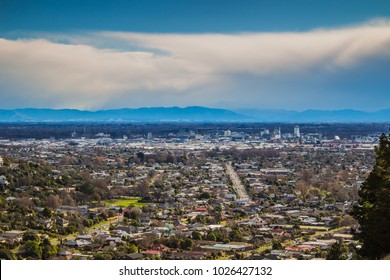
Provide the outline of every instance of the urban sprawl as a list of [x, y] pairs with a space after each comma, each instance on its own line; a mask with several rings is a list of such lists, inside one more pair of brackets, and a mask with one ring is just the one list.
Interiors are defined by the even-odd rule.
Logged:
[[352, 235], [358, 223], [348, 214], [357, 197], [357, 192], [375, 164], [374, 148], [382, 131], [365, 135], [337, 136], [327, 137], [317, 132], [302, 132], [297, 124], [288, 132], [280, 128], [264, 129], [248, 134], [235, 128], [205, 133], [189, 130], [168, 132], [163, 136], [147, 131], [136, 136], [126, 135], [115, 137], [104, 131], [85, 136], [86, 130], [74, 131], [65, 138], [29, 139], [0, 139], [0, 258], [21, 259], [269, 259], [332, 259], [335, 250], [345, 259], [352, 259], [359, 245]]

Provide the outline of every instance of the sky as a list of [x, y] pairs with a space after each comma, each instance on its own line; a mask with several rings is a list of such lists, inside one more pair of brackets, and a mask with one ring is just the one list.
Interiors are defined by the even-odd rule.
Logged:
[[165, 106], [202, 106], [232, 109], [279, 109], [290, 110], [323, 109], [327, 110], [348, 109], [374, 111], [390, 107], [390, 0], [351, 1], [277, 0], [114, 0], [34, 0], [0, 0], [0, 109], [31, 108], [72, 108], [89, 110]]

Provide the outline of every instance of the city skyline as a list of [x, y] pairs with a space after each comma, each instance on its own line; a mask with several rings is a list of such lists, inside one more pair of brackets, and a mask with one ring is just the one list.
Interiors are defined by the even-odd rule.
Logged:
[[303, 111], [309, 109], [333, 110], [350, 109], [374, 111], [388, 108], [390, 103], [388, 91], [390, 63], [390, 4], [385, 1], [346, 1], [342, 6], [333, 1], [312, 5], [307, 1], [298, 1], [296, 5], [282, 1], [272, 4], [267, 1], [222, 1], [214, 1], [208, 4], [204, 1], [147, 1], [142, 4], [137, 1], [119, 1], [112, 5], [105, 1], [58, 1], [54, 4], [37, 0], [35, 4], [18, 1], [5, 1], [1, 4], [0, 35], [0, 78], [2, 109], [27, 108], [70, 108], [94, 110], [102, 109], [171, 106], [202, 106], [231, 109], [279, 109]]

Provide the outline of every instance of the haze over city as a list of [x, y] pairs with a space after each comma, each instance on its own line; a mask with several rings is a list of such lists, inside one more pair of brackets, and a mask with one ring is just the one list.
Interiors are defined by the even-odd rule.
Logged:
[[314, 5], [309, 1], [298, 1], [299, 5], [285, 1], [181, 1], [148, 1], [117, 1], [115, 6], [106, 1], [33, 1], [2, 1], [0, 8], [0, 84], [1, 109], [31, 108], [72, 108], [89, 110], [165, 106], [201, 106], [230, 109], [285, 109], [290, 110], [323, 109], [327, 110], [348, 109], [375, 111], [390, 107], [390, 96], [388, 91], [390, 64], [390, 3], [386, 1], [328, 1]]

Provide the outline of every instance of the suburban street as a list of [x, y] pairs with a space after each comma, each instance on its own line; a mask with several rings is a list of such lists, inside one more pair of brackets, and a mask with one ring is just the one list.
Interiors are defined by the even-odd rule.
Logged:
[[236, 190], [237, 196], [237, 200], [242, 200], [251, 201], [250, 198], [247, 193], [244, 186], [241, 181], [241, 180], [235, 171], [231, 164], [231, 162], [230, 162], [226, 164], [226, 169], [227, 173], [231, 180], [233, 184], [233, 188]]

